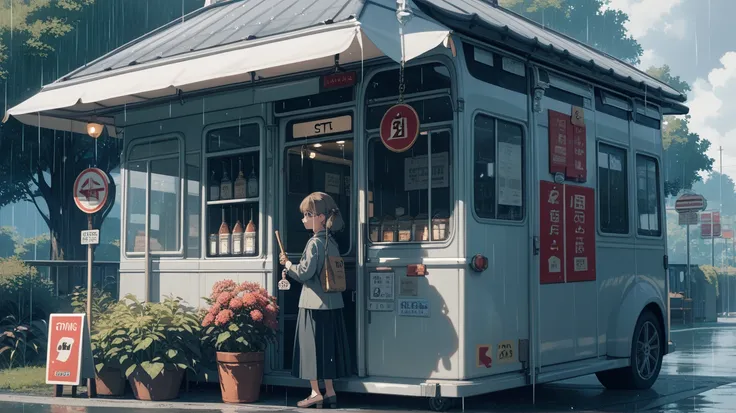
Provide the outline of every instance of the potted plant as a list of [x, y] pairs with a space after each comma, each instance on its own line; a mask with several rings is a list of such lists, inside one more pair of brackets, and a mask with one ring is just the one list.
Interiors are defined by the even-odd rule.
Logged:
[[279, 309], [276, 303], [276, 299], [257, 283], [249, 282], [238, 284], [231, 280], [226, 280], [215, 283], [210, 297], [204, 297], [210, 307], [202, 320], [204, 346], [210, 346], [215, 348], [222, 398], [225, 403], [245, 403], [254, 402], [259, 399], [264, 367], [265, 351], [269, 343], [275, 342], [278, 325], [277, 317]]
[[[136, 398], [140, 400], [170, 400], [178, 397], [180, 387], [186, 370], [194, 370], [194, 365], [200, 357], [199, 338], [199, 320], [194, 310], [182, 305], [180, 298], [166, 297], [162, 303], [139, 302], [134, 296], [129, 294], [124, 298], [128, 303], [116, 308], [113, 321], [118, 325], [115, 338], [106, 354], [112, 357], [116, 357], [123, 368]], [[125, 331], [126, 339], [116, 335], [121, 331]]]
[[[120, 396], [124, 394], [126, 381], [120, 361], [115, 349], [119, 348], [128, 341], [127, 334], [115, 321], [120, 310], [120, 303], [114, 300], [108, 292], [104, 291], [93, 294], [91, 310], [92, 314], [91, 333], [90, 337], [95, 365], [95, 377], [97, 394], [105, 396]], [[86, 313], [87, 288], [76, 287], [71, 296], [71, 304], [75, 313]]]

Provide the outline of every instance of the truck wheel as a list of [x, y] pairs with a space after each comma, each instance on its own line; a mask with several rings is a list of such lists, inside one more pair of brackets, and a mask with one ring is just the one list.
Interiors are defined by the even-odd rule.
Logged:
[[429, 399], [429, 406], [430, 410], [437, 412], [445, 412], [449, 410], [454, 406], [455, 400], [451, 398], [443, 397], [434, 397]]
[[637, 322], [632, 340], [631, 363], [629, 367], [595, 373], [599, 382], [608, 389], [646, 390], [650, 388], [657, 379], [661, 369], [663, 354], [664, 336], [658, 320], [651, 311], [645, 310], [640, 316]]

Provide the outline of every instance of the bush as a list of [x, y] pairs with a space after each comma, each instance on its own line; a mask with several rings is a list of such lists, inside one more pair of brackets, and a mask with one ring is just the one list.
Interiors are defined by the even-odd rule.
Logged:
[[[715, 286], [717, 296], [719, 293], [719, 288], [718, 277], [719, 273], [716, 267], [709, 265], [700, 265], [699, 268], [705, 280], [710, 284]], [[697, 270], [693, 273], [696, 277], [699, 275]]]
[[16, 257], [0, 259], [0, 366], [11, 368], [19, 366], [24, 366], [43, 362], [45, 356], [48, 318], [51, 313], [57, 310], [58, 302], [54, 294], [54, 287], [52, 282], [39, 274], [35, 269], [26, 265], [23, 261]]
[[[93, 290], [93, 297], [91, 309], [92, 315], [92, 329], [94, 332], [95, 326], [102, 316], [110, 307], [116, 303], [109, 292], [97, 290]], [[74, 313], [86, 313], [87, 297], [87, 289], [78, 285], [73, 291], [71, 297], [71, 303]]]

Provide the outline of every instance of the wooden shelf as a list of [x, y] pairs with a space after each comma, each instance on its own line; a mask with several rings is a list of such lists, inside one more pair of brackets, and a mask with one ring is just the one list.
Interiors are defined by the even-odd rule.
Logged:
[[238, 204], [243, 203], [258, 203], [259, 199], [260, 198], [240, 198], [238, 199], [230, 199], [211, 201], [207, 201], [207, 206], [218, 205]]

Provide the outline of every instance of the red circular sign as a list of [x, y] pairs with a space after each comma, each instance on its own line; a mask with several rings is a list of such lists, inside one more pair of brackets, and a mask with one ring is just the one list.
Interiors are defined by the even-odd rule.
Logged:
[[74, 197], [75, 203], [80, 210], [88, 214], [92, 214], [97, 212], [102, 209], [105, 204], [108, 197], [109, 184], [107, 176], [103, 171], [97, 168], [88, 168], [81, 172], [76, 179], [74, 185]]
[[383, 143], [388, 149], [394, 152], [403, 152], [411, 148], [414, 144], [417, 138], [419, 131], [419, 118], [417, 113], [411, 106], [404, 104], [397, 104], [388, 109], [381, 120], [380, 129], [380, 136]]

